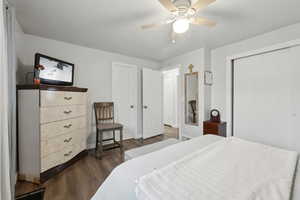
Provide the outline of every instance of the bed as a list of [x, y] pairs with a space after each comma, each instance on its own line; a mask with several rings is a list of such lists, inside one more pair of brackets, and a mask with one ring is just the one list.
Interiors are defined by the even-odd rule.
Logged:
[[[92, 200], [112, 200], [116, 199], [133, 200], [137, 200], [136, 193], [137, 181], [142, 177], [153, 172], [154, 170], [158, 169], [163, 168], [176, 161], [181, 159], [187, 155], [200, 149], [224, 139], [217, 136], [208, 135], [210, 136], [202, 136], [191, 140], [185, 141], [145, 155], [128, 161], [120, 165], [112, 171], [110, 175], [101, 186], [92, 198]], [[292, 193], [292, 200], [300, 200], [300, 177], [299, 173], [298, 173], [300, 169], [299, 164], [295, 173], [295, 178], [294, 185]]]

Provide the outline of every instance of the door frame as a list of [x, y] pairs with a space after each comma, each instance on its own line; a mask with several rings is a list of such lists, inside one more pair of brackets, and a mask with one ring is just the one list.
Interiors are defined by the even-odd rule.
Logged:
[[[137, 103], [136, 107], [137, 111], [136, 110], [137, 114], [136, 119], [137, 119], [136, 126], [136, 133], [133, 135], [131, 136], [136, 139], [140, 137], [139, 134], [140, 129], [139, 126], [139, 112], [141, 112], [140, 107], [140, 102], [139, 85], [139, 67], [137, 65], [124, 63], [123, 62], [119, 62], [113, 61], [112, 64], [111, 76], [113, 76], [113, 67], [116, 65], [121, 65], [130, 68], [135, 68], [137, 72]], [[111, 85], [111, 98], [112, 102], [114, 100], [113, 89], [113, 85]]]
[[181, 71], [182, 65], [180, 64], [176, 64], [171, 66], [165, 67], [164, 66], [161, 70], [162, 74], [165, 71], [175, 70], [176, 69], [178, 70], [177, 83], [177, 116], [177, 120], [178, 136], [181, 141], [182, 137], [182, 118], [183, 106], [181, 97], [181, 93], [183, 92], [181, 87], [182, 87], [181, 83], [182, 83]]
[[[142, 102], [141, 107], [142, 111], [142, 140], [156, 136], [161, 134], [154, 135], [149, 137], [144, 137], [144, 105], [145, 102], [144, 97], [144, 71], [147, 70], [156, 72], [160, 73], [161, 83], [160, 82], [161, 92], [161, 102], [160, 100], [161, 108], [162, 108], [160, 112], [161, 114], [161, 133], [162, 135], [164, 131], [163, 128], [164, 128], [163, 125], [163, 75], [161, 70], [157, 70], [149, 68], [142, 68], [141, 77], [141, 85], [142, 91], [141, 96]], [[147, 104], [146, 106], [148, 106]]]
[[227, 132], [227, 137], [230, 136], [234, 136], [234, 126], [233, 121], [234, 123], [234, 117], [233, 112], [234, 114], [234, 62], [235, 60], [248, 57], [267, 53], [275, 51], [289, 48], [293, 47], [300, 46], [300, 39], [296, 39], [298, 40], [294, 40], [282, 43], [277, 44], [263, 48], [242, 53], [226, 57], [226, 110]]

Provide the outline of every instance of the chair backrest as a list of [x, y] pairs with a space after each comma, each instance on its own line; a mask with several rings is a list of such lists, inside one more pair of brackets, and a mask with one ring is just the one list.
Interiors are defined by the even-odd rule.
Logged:
[[95, 102], [94, 105], [95, 114], [96, 124], [100, 123], [111, 122], [111, 121], [114, 122], [114, 103], [112, 102]]

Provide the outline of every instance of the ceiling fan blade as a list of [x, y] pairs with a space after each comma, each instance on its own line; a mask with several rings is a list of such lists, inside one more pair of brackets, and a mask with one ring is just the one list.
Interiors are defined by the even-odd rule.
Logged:
[[142, 29], [146, 29], [158, 27], [164, 25], [169, 24], [175, 21], [175, 19], [168, 19], [164, 21], [159, 23], [154, 23], [141, 26]]
[[195, 10], [196, 11], [197, 11], [206, 7], [210, 4], [216, 1], [217, 0], [198, 0], [196, 3], [191, 6], [191, 8]]
[[197, 18], [191, 18], [190, 22], [192, 23], [190, 24], [199, 25], [205, 25], [211, 27], [215, 26], [216, 24], [216, 22], [203, 18], [199, 17], [195, 17]]
[[176, 6], [173, 4], [171, 0], [159, 0], [159, 1], [165, 8], [171, 12], [177, 11], [178, 10]]
[[143, 25], [140, 27], [143, 29], [148, 29], [158, 27], [164, 25], [161, 23], [155, 23], [151, 24]]

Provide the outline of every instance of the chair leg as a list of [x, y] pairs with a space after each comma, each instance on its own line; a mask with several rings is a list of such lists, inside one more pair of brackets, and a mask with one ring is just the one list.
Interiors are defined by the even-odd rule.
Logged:
[[113, 138], [114, 144], [116, 144], [115, 135], [115, 130], [113, 130]]
[[121, 128], [120, 131], [120, 145], [121, 153], [123, 153], [123, 128]]
[[96, 139], [95, 150], [97, 153], [98, 148], [98, 144], [99, 132], [97, 128], [96, 133]]
[[100, 142], [99, 149], [99, 155], [100, 153], [99, 157], [101, 158], [103, 153], [103, 131], [100, 131], [100, 140], [99, 144]]

